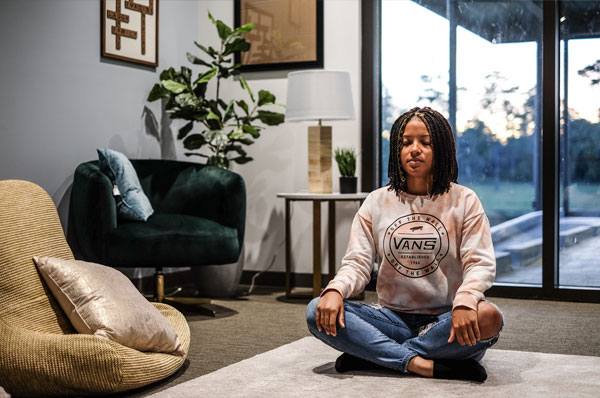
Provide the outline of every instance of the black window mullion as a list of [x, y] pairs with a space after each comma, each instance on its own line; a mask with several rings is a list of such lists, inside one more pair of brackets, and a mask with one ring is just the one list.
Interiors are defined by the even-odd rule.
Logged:
[[542, 111], [542, 207], [543, 211], [542, 278], [542, 287], [545, 296], [552, 296], [558, 285], [558, 225], [559, 185], [559, 126], [558, 122], [559, 102], [559, 13], [558, 0], [543, 1], [543, 28]]
[[361, 65], [362, 72], [361, 87], [361, 153], [362, 157], [361, 168], [361, 189], [366, 193], [380, 187], [381, 183], [380, 171], [381, 167], [381, 136], [380, 132], [381, 116], [381, 0], [361, 0], [361, 22], [362, 28]]

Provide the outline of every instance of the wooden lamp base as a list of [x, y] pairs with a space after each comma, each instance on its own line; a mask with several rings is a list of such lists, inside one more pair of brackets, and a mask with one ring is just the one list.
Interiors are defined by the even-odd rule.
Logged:
[[332, 130], [331, 126], [309, 126], [308, 139], [308, 193], [332, 193]]

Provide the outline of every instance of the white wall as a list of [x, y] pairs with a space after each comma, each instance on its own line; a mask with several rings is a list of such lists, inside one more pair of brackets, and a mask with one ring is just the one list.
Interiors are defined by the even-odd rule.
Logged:
[[[246, 181], [248, 198], [246, 231], [246, 270], [261, 270], [270, 265], [275, 254], [276, 258], [270, 271], [284, 271], [284, 200], [276, 198], [277, 192], [290, 192], [307, 191], [308, 183], [307, 123], [285, 123], [279, 126], [266, 128], [257, 143], [247, 148], [249, 153], [255, 160], [249, 164], [233, 166], [233, 170], [241, 174]], [[333, 129], [333, 147], [352, 146], [360, 150], [360, 0], [324, 0], [324, 69], [350, 72], [351, 77], [354, 107], [357, 116], [356, 120], [331, 122]], [[292, 255], [294, 272], [312, 273], [312, 204], [305, 202], [294, 202], [292, 224]], [[265, 89], [276, 95], [278, 102], [285, 103], [287, 92], [287, 71], [243, 73], [252, 90]], [[350, 202], [337, 204], [336, 230], [337, 238], [336, 258], [338, 263], [345, 252], [350, 224], [359, 204]], [[214, 17], [233, 26], [233, 2], [213, 0], [200, 2], [199, 19], [204, 21], [209, 10]], [[323, 271], [327, 270], [327, 205], [322, 206], [322, 225]], [[218, 40], [213, 26], [209, 23], [200, 26], [200, 37], [215, 46]], [[225, 98], [240, 98], [246, 95], [237, 81], [227, 85], [223, 91]], [[334, 162], [333, 191], [339, 191], [337, 167]]]
[[146, 134], [142, 126], [141, 116], [145, 105], [149, 106], [160, 118], [160, 104], [147, 104], [146, 98], [164, 65], [186, 63], [185, 52], [194, 48], [193, 41], [198, 36], [197, 2], [182, 0], [167, 0], [160, 3], [159, 69], [106, 59], [100, 56], [100, 0], [1, 0], [0, 5], [0, 46], [1, 50], [0, 73], [0, 179], [23, 179], [33, 181], [47, 190], [57, 205], [65, 227], [67, 218], [69, 194], [75, 168], [79, 163], [97, 158], [95, 148], [110, 147], [135, 158], [160, 158], [160, 147], [156, 139]]
[[[147, 104], [145, 100], [160, 71], [170, 66], [190, 65], [185, 58], [186, 50], [200, 55], [192, 41], [213, 45], [217, 43], [216, 31], [207, 18], [208, 9], [217, 18], [233, 26], [233, 0], [161, 0], [160, 5], [159, 65], [156, 69], [103, 59], [100, 55], [100, 5], [96, 0], [0, 0], [0, 47], [3, 51], [0, 66], [0, 179], [16, 178], [33, 181], [46, 189], [57, 204], [64, 226], [68, 215], [68, 200], [74, 169], [79, 163], [96, 158], [95, 148], [111, 147], [135, 158], [161, 158], [160, 143], [145, 132], [141, 116], [145, 105], [160, 119], [161, 115], [160, 103]], [[284, 271], [283, 240], [284, 236], [283, 199], [276, 199], [276, 193], [307, 190], [307, 124], [285, 124], [265, 129], [256, 144], [247, 148], [255, 160], [245, 165], [232, 167], [245, 178], [247, 188], [246, 270], [262, 270], [277, 256], [271, 271]], [[324, 47], [325, 69], [349, 71], [351, 76], [356, 120], [333, 122], [333, 145], [360, 148], [359, 128], [360, 124], [360, 0], [324, 0]], [[312, 272], [312, 209], [308, 203], [296, 202], [293, 207], [292, 239], [295, 272]], [[266, 89], [274, 93], [279, 102], [285, 103], [287, 71], [244, 74], [254, 91]], [[338, 204], [336, 229], [338, 237], [336, 257], [339, 261], [345, 250], [351, 220], [358, 207], [354, 203]], [[244, 93], [237, 81], [222, 86], [223, 98], [240, 98]], [[327, 260], [325, 234], [327, 211], [323, 208], [323, 264]], [[196, 161], [184, 156], [181, 142], [175, 141], [175, 155], [179, 160]], [[338, 170], [334, 167], [334, 190], [338, 189]], [[172, 130], [176, 132], [181, 123], [173, 120]]]

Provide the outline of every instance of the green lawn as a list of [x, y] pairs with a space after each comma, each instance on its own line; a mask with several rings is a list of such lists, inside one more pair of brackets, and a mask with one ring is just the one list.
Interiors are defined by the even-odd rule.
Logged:
[[[569, 208], [572, 210], [589, 210], [600, 211], [600, 184], [586, 183], [574, 183], [569, 186]], [[562, 188], [561, 190], [561, 201], [562, 199]]]
[[[489, 218], [492, 225], [514, 218], [534, 210], [532, 206], [534, 195], [534, 189], [532, 183], [505, 182], [501, 182], [497, 184], [490, 183], [474, 184], [465, 184], [475, 191], [479, 197]], [[600, 211], [600, 184], [582, 183], [574, 183], [569, 186], [569, 209], [572, 211]], [[561, 188], [560, 206], [563, 207], [563, 197]]]
[[501, 182], [497, 184], [490, 183], [480, 184], [468, 184], [467, 186], [476, 192], [486, 210], [518, 211], [524, 213], [528, 212], [533, 210], [532, 205], [534, 197], [534, 186], [530, 183], [521, 183]]
[[[467, 186], [475, 191], [484, 205], [485, 208], [503, 210], [531, 211], [534, 194], [533, 184], [529, 183], [501, 182], [497, 184], [490, 183], [476, 184], [468, 184]], [[600, 184], [586, 183], [574, 183], [569, 186], [569, 192], [570, 208], [577, 209], [592, 210], [596, 211], [600, 210]], [[561, 188], [561, 207], [563, 197]]]

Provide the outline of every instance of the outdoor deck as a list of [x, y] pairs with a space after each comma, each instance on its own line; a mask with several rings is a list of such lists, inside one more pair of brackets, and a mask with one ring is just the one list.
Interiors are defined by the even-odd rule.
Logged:
[[[497, 282], [541, 284], [542, 278], [542, 213], [538, 211], [529, 213], [514, 219], [492, 227], [492, 237], [496, 254], [497, 264]], [[559, 259], [559, 284], [583, 287], [600, 287], [600, 259], [597, 255], [600, 244], [600, 217], [560, 217], [559, 242], [560, 246]]]

